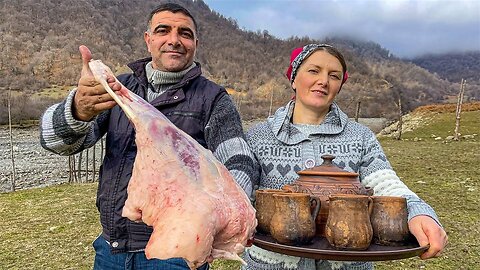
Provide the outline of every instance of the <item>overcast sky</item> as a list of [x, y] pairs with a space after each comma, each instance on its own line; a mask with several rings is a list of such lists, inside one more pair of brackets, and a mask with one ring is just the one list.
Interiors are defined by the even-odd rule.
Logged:
[[321, 39], [325, 37], [346, 36], [375, 42], [399, 57], [412, 57], [428, 53], [441, 53], [455, 51], [480, 51], [480, 0], [328, 0], [204, 0], [210, 8], [225, 16], [236, 19], [240, 27], [249, 30], [267, 30], [270, 34], [282, 39], [295, 35], [300, 37], [307, 36], [316, 39]]

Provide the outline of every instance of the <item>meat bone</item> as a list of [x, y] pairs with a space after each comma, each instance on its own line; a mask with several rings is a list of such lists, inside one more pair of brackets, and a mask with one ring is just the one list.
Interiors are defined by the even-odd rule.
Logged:
[[144, 223], [154, 228], [145, 250], [147, 258], [167, 259], [177, 257], [184, 258], [192, 270], [206, 263], [218, 258], [237, 260], [245, 263], [238, 255], [251, 243], [257, 222], [254, 209], [247, 195], [235, 181], [224, 165], [217, 160], [210, 151], [204, 148], [191, 137], [171, 123], [160, 111], [122, 85], [121, 90], [114, 92], [106, 82], [107, 76], [115, 77], [112, 71], [99, 60], [91, 60], [89, 66], [95, 78], [114, 99], [134, 125], [136, 133], [137, 154], [131, 178], [127, 190], [128, 196], [121, 215], [131, 220]]

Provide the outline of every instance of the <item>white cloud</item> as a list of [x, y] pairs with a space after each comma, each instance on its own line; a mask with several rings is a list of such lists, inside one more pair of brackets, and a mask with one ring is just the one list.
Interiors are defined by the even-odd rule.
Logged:
[[271, 34], [281, 38], [287, 38], [294, 35], [299, 36], [309, 36], [313, 38], [322, 38], [326, 36], [345, 35], [360, 38], [378, 43], [398, 56], [412, 56], [425, 53], [436, 52], [446, 52], [452, 50], [480, 50], [480, 1], [476, 0], [351, 0], [276, 0], [267, 1], [239, 0], [205, 0], [208, 5], [225, 16], [236, 18], [240, 26], [253, 31], [266, 29]]

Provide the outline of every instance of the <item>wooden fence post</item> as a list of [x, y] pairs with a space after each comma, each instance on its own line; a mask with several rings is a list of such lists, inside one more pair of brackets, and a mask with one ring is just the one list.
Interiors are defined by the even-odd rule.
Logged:
[[79, 157], [77, 169], [78, 179], [77, 177], [77, 182], [81, 182], [81, 175], [82, 165], [81, 167], [82, 161], [82, 155], [83, 151], [79, 153]]
[[[97, 161], [96, 157], [97, 149], [96, 151], [97, 143], [93, 147], [92, 152], [87, 148], [75, 155], [71, 155], [68, 160], [69, 172], [69, 183], [85, 183], [94, 182], [99, 179], [95, 176], [97, 176]], [[100, 165], [103, 161], [103, 155], [105, 151], [105, 147], [104, 138], [101, 138], [99, 148], [100, 146], [100, 155], [99, 159]], [[92, 158], [88, 157], [90, 152], [92, 154]], [[90, 162], [93, 162], [91, 170], [90, 168]], [[78, 161], [76, 160], [78, 156]]]
[[76, 166], [76, 162], [75, 155], [72, 155], [72, 168], [73, 180], [74, 182], [78, 182], [77, 175], [75, 170]]
[[96, 152], [95, 147], [96, 149], [96, 143], [93, 147], [92, 151], [93, 155], [93, 173], [91, 181], [94, 182], [95, 182], [96, 170]]
[[84, 183], [87, 183], [89, 180], [89, 150], [88, 148], [86, 149], [85, 162], [86, 170], [85, 179]]
[[399, 114], [399, 118], [397, 127], [397, 131], [398, 131], [396, 139], [399, 140], [401, 140], [402, 131], [403, 127], [403, 120], [402, 118], [403, 114], [402, 107], [401, 96], [401, 92], [399, 92], [398, 104]]
[[14, 157], [13, 140], [12, 130], [11, 111], [11, 90], [9, 87], [8, 102], [8, 115], [9, 123], [10, 149], [11, 153], [12, 171], [12, 175], [11, 179], [12, 187], [12, 191], [15, 191], [16, 189], [16, 178], [15, 161]]
[[457, 141], [459, 140], [459, 134], [461, 113], [461, 109], [463, 101], [465, 88], [466, 84], [466, 80], [462, 79], [461, 82], [460, 87], [460, 91], [458, 97], [456, 109], [456, 121], [454, 135], [454, 140]]
[[105, 145], [104, 147], [104, 140], [105, 140], [103, 136], [101, 139], [101, 147], [100, 160], [100, 164], [104, 163], [103, 162], [104, 150]]
[[68, 158], [68, 162], [69, 174], [68, 183], [72, 183], [73, 179], [73, 175], [72, 162], [72, 155], [69, 155]]
[[355, 121], [358, 122], [360, 110], [361, 101], [358, 101], [357, 103], [355, 117]]

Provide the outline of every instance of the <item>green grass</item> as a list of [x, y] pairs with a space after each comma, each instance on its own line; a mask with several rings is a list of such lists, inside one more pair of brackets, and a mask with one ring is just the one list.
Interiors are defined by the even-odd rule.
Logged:
[[[419, 138], [423, 139], [432, 140], [436, 137], [441, 137], [444, 139], [448, 136], [453, 136], [455, 128], [455, 113], [434, 113], [428, 116], [429, 119], [425, 125], [419, 127], [412, 132], [407, 132], [401, 135], [403, 139], [410, 139]], [[477, 134], [477, 139], [480, 138], [480, 111], [468, 111], [466, 112], [462, 112], [460, 122], [460, 127], [459, 132], [463, 135], [467, 135]]]
[[[480, 269], [480, 246], [479, 242], [480, 216], [478, 209], [480, 205], [480, 144], [478, 135], [475, 139], [446, 142], [433, 140], [432, 134], [443, 138], [452, 134], [454, 126], [454, 114], [440, 114], [434, 115], [429, 124], [414, 131], [404, 134], [405, 140], [381, 139], [381, 143], [393, 167], [408, 186], [430, 204], [434, 207], [449, 236], [449, 244], [441, 257], [429, 260], [414, 258], [376, 263], [376, 269]], [[60, 185], [52, 187], [0, 194], [0, 269], [91, 269], [94, 254], [91, 243], [100, 232], [100, 227], [95, 202], [96, 183], [90, 184]], [[480, 134], [480, 111], [462, 113], [461, 134]], [[213, 265], [213, 270], [228, 270], [239, 269], [239, 264], [235, 262], [217, 260]], [[423, 139], [420, 141], [412, 141], [415, 137]]]
[[100, 232], [100, 227], [95, 206], [96, 184], [85, 184], [81, 185], [64, 185], [0, 194], [0, 214], [2, 218], [0, 222], [0, 269], [91, 269], [93, 257], [93, 250], [91, 243]]
[[53, 87], [46, 88], [34, 94], [34, 96], [39, 97], [45, 97], [55, 99], [61, 99], [65, 98], [68, 94], [70, 90], [74, 88], [74, 86], [51, 86]]
[[[390, 162], [402, 180], [415, 192], [435, 209], [449, 237], [449, 243], [444, 253], [438, 258], [424, 261], [417, 258], [396, 261], [377, 263], [377, 269], [480, 269], [480, 246], [479, 242], [480, 216], [479, 208], [480, 204], [480, 196], [478, 196], [480, 189], [480, 136], [480, 111], [462, 112], [460, 134], [478, 134], [475, 139], [455, 141], [433, 140], [437, 136], [444, 138], [452, 135], [455, 127], [455, 113], [434, 114], [430, 122], [414, 131], [403, 134], [402, 141], [390, 139], [382, 139], [381, 143], [389, 158]], [[411, 140], [416, 137], [424, 140], [415, 142]]]

